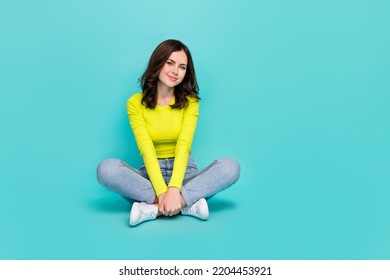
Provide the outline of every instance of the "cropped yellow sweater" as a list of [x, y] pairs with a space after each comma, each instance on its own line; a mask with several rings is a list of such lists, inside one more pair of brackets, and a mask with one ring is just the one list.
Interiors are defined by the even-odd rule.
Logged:
[[[137, 93], [127, 100], [127, 110], [131, 127], [139, 150], [144, 162], [147, 171], [157, 196], [167, 191], [168, 187], [176, 187], [181, 189], [186, 169], [186, 168], [199, 113], [199, 102], [195, 99], [191, 99], [187, 108], [183, 109], [173, 109], [169, 106], [175, 103], [174, 97], [168, 106], [161, 106], [157, 105], [155, 109], [150, 109], [141, 104], [142, 93]], [[166, 184], [163, 178], [158, 162], [158, 158], [170, 158], [175, 157], [172, 175], [168, 186]]]

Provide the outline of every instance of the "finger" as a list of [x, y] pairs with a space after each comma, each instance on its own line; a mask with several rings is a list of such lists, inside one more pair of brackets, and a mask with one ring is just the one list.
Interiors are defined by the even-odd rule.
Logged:
[[158, 209], [158, 211], [162, 213], [164, 215], [165, 215], [165, 211], [163, 206], [161, 204]]
[[168, 212], [169, 216], [173, 216], [175, 211], [171, 208], [171, 210], [170, 208]]

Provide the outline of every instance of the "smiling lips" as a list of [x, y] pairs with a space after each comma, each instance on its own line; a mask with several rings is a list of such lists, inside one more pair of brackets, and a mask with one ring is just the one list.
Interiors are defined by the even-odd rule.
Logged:
[[172, 76], [167, 75], [170, 80], [174, 82], [176, 82], [178, 79], [174, 77], [170, 77]]

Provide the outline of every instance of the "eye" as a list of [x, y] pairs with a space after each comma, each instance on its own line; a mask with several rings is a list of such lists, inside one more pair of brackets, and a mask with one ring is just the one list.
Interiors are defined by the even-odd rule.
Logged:
[[167, 61], [167, 64], [170, 66], [174, 65], [173, 64], [173, 62], [169, 61]]
[[184, 66], [180, 66], [180, 70], [181, 69], [185, 71], [186, 69], [186, 67]]

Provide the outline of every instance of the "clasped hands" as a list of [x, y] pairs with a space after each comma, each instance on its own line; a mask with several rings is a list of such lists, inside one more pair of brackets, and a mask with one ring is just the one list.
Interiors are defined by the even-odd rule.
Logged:
[[185, 202], [181, 194], [180, 189], [179, 189], [175, 187], [169, 187], [167, 192], [166, 192], [162, 194], [158, 197], [158, 209], [160, 213], [166, 216], [173, 216], [179, 213], [182, 207], [185, 206]]

